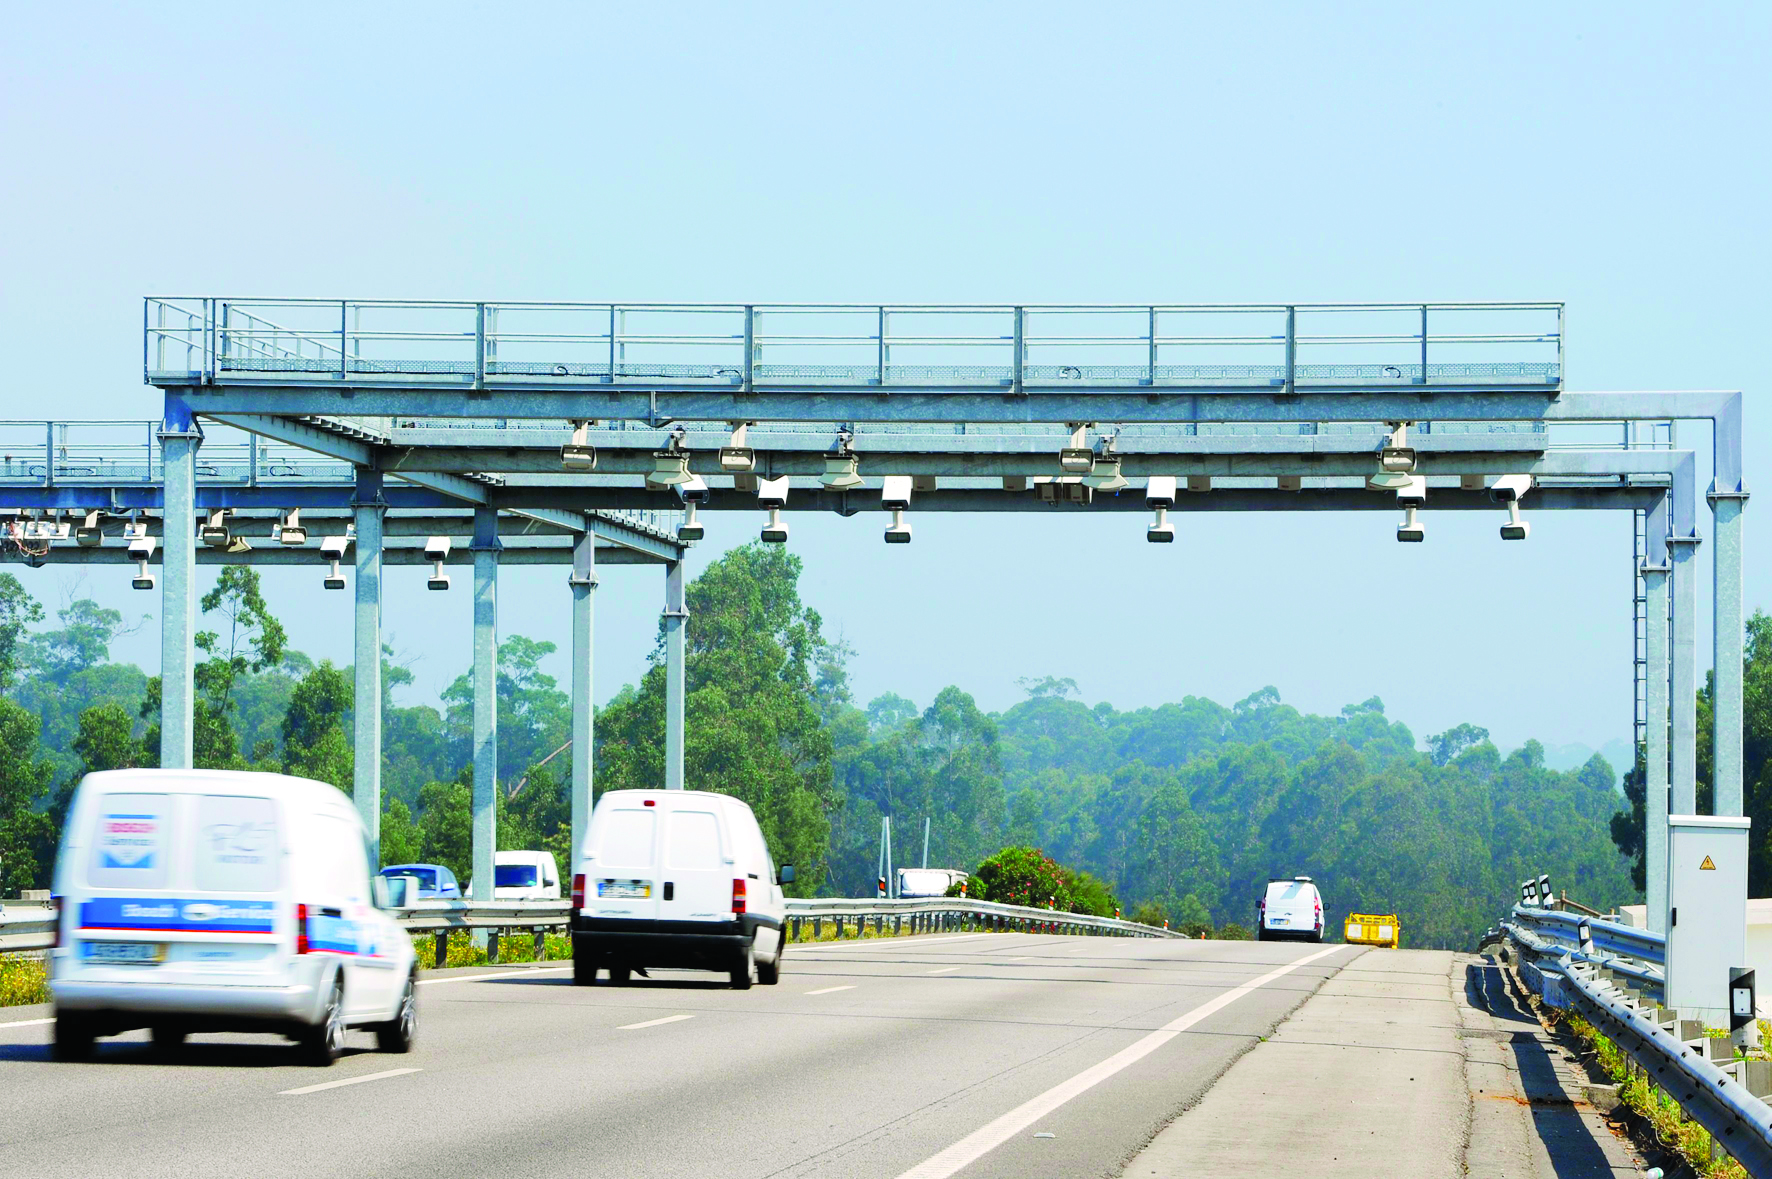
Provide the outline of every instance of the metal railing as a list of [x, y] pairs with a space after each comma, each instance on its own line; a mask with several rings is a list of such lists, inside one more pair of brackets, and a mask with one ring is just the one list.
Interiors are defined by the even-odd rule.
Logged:
[[1674, 1100], [1687, 1117], [1704, 1127], [1715, 1144], [1755, 1175], [1772, 1175], [1772, 1107], [1763, 1099], [1772, 1094], [1772, 1061], [1736, 1060], [1732, 1040], [1708, 1036], [1701, 1022], [1665, 1008], [1666, 936], [1613, 921], [1531, 905], [1517, 905], [1488, 940], [1505, 939], [1516, 956], [1522, 978], [1551, 1007], [1574, 1009], [1621, 1049], [1649, 1083]]
[[272, 379], [299, 382], [445, 377], [479, 386], [499, 377], [570, 384], [684, 382], [706, 385], [793, 387], [1161, 385], [1398, 385], [1469, 384], [1558, 389], [1563, 369], [1563, 305], [1557, 302], [1213, 305], [826, 305], [505, 303], [188, 297], [148, 297], [144, 302], [144, 371], [150, 382]]
[[[815, 936], [822, 936], [824, 922], [831, 922], [839, 938], [852, 926], [858, 938], [870, 921], [879, 933], [891, 927], [894, 932], [928, 932], [965, 927], [996, 931], [1019, 930], [1084, 935], [1182, 938], [1181, 933], [1125, 920], [957, 898], [920, 899], [788, 899], [787, 914], [796, 938], [810, 921]], [[390, 909], [391, 914], [410, 933], [439, 935], [439, 956], [443, 937], [456, 930], [523, 931], [537, 938], [566, 926], [571, 907], [568, 901], [522, 901], [488, 902], [429, 900]], [[54, 937], [54, 911], [42, 906], [13, 904], [0, 913], [0, 953], [47, 950]], [[488, 952], [496, 961], [498, 944], [494, 940]]]

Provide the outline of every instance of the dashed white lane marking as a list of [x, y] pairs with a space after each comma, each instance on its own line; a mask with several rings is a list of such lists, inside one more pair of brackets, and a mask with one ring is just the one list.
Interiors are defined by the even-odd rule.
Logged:
[[1021, 955], [1002, 959], [1002, 961], [1008, 961], [1012, 962], [1017, 961], [1024, 961], [1029, 960], [1033, 957], [1030, 955]]
[[901, 1174], [897, 1179], [947, 1179], [1072, 1099], [1138, 1061], [1195, 1024], [1268, 983], [1342, 948], [1331, 947], [1269, 972], [1205, 1002], [1105, 1060], [1063, 1082], [992, 1121], [935, 1156]]
[[821, 995], [853, 989], [856, 989], [854, 984], [849, 985], [844, 985], [834, 986], [803, 992], [807, 995]]
[[525, 971], [507, 970], [498, 973], [430, 979], [421, 979], [418, 985], [431, 985], [468, 982], [495, 979], [508, 979], [519, 973], [539, 974], [570, 972], [572, 966], [562, 966], [549, 968], [533, 968]]
[[692, 1014], [679, 1014], [671, 1016], [620, 1026], [616, 1030], [635, 1030], [689, 1020], [696, 1017]]
[[284, 1091], [278, 1095], [301, 1095], [374, 1081], [415, 1073], [423, 1070], [414, 1067], [391, 1070], [296, 1088]]
[[50, 1024], [54, 1022], [53, 1018], [41, 1018], [35, 1019], [16, 1021], [4, 1023], [0, 1023], [0, 1028], [4, 1028], [34, 1026]]
[[950, 967], [940, 968], [928, 971], [925, 973], [932, 975], [950, 973], [962, 968], [959, 966], [952, 966]]

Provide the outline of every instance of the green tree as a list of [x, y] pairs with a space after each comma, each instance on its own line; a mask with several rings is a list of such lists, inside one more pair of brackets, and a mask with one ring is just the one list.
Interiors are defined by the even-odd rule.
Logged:
[[[500, 781], [508, 790], [526, 768], [537, 763], [569, 740], [571, 716], [571, 699], [557, 685], [557, 681], [540, 670], [540, 661], [556, 650], [555, 644], [515, 635], [498, 645], [496, 688], [498, 704], [498, 760]], [[441, 693], [447, 708], [447, 724], [456, 757], [465, 765], [470, 759], [472, 732], [473, 689], [471, 674], [462, 674]]]
[[1040, 908], [1052, 907], [1061, 912], [1072, 912], [1073, 900], [1066, 871], [1061, 865], [1038, 849], [1030, 847], [1010, 847], [1002, 849], [979, 864], [968, 882], [968, 895], [974, 899]]
[[465, 887], [472, 871], [472, 802], [471, 771], [465, 771], [456, 782], [429, 782], [420, 790], [418, 832], [421, 851], [419, 862], [438, 863], [450, 868]]
[[349, 793], [353, 785], [354, 767], [351, 740], [345, 726], [352, 708], [354, 685], [345, 673], [324, 659], [295, 685], [281, 727], [284, 751], [284, 769], [290, 774], [325, 781]]
[[380, 832], [381, 866], [422, 862], [423, 840], [420, 828], [413, 823], [409, 809], [403, 801], [396, 797], [384, 796]]
[[25, 627], [41, 620], [43, 616], [42, 608], [12, 573], [0, 573], [0, 694], [10, 690], [17, 675], [19, 653], [26, 634]]
[[37, 718], [12, 701], [0, 696], [0, 749], [6, 752], [0, 759], [0, 895], [15, 895], [20, 889], [47, 887], [53, 860], [57, 831], [49, 814], [45, 813], [54, 768], [38, 754]]
[[200, 601], [203, 614], [220, 613], [226, 632], [200, 631], [193, 638], [195, 648], [210, 657], [197, 664], [193, 672], [197, 690], [205, 696], [214, 714], [225, 719], [231, 707], [231, 697], [237, 681], [249, 671], [261, 672], [276, 666], [283, 659], [286, 635], [282, 624], [272, 615], [261, 590], [259, 573], [249, 565], [226, 565], [214, 587]]

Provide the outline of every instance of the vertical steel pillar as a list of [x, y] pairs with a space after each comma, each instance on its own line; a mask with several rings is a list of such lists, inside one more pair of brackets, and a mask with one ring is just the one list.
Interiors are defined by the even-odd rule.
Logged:
[[369, 839], [372, 871], [380, 866], [379, 820], [381, 807], [382, 701], [381, 622], [384, 506], [381, 471], [365, 468], [359, 470], [353, 506], [354, 526], [354, 711], [353, 796]]
[[496, 602], [499, 544], [496, 510], [488, 508], [475, 509], [473, 628], [473, 824], [472, 828], [473, 900], [490, 901], [494, 894], [494, 853], [496, 848], [497, 760], [497, 625]]
[[1747, 496], [1741, 465], [1742, 427], [1740, 394], [1735, 395], [1713, 419], [1714, 479], [1707, 498], [1713, 512], [1714, 623], [1713, 756], [1714, 816], [1739, 816], [1743, 814], [1742, 724], [1743, 720], [1742, 515]]
[[684, 562], [680, 560], [666, 563], [666, 605], [663, 613], [665, 630], [666, 684], [665, 789], [684, 789], [684, 740], [685, 672], [684, 626], [688, 616], [685, 603]]
[[203, 435], [187, 405], [168, 395], [158, 438], [161, 446], [164, 484], [162, 585], [161, 720], [160, 765], [165, 768], [192, 768], [194, 761], [194, 638], [196, 617], [196, 574], [195, 497], [196, 457]]
[[595, 590], [598, 584], [595, 561], [595, 535], [587, 528], [575, 541], [571, 574], [573, 639], [570, 689], [572, 704], [571, 862], [562, 870], [570, 877], [582, 862], [593, 798], [594, 720], [593, 671]]
[[1672, 532], [1668, 539], [1672, 560], [1672, 663], [1671, 814], [1683, 815], [1696, 814], [1696, 625], [1697, 572], [1696, 549], [1700, 539], [1696, 531], [1694, 461], [1689, 452], [1674, 475], [1672, 490]]
[[1664, 496], [1648, 514], [1645, 527], [1646, 549], [1642, 573], [1646, 600], [1645, 653], [1645, 877], [1646, 927], [1653, 932], [1667, 932], [1668, 891], [1669, 733], [1668, 587], [1669, 567], [1667, 539], [1669, 516], [1668, 498]]

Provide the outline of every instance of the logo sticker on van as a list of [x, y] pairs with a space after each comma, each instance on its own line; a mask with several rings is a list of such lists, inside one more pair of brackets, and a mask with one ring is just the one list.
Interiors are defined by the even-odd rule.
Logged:
[[160, 816], [151, 814], [106, 814], [101, 819], [98, 843], [101, 867], [124, 869], [152, 869], [160, 842]]

